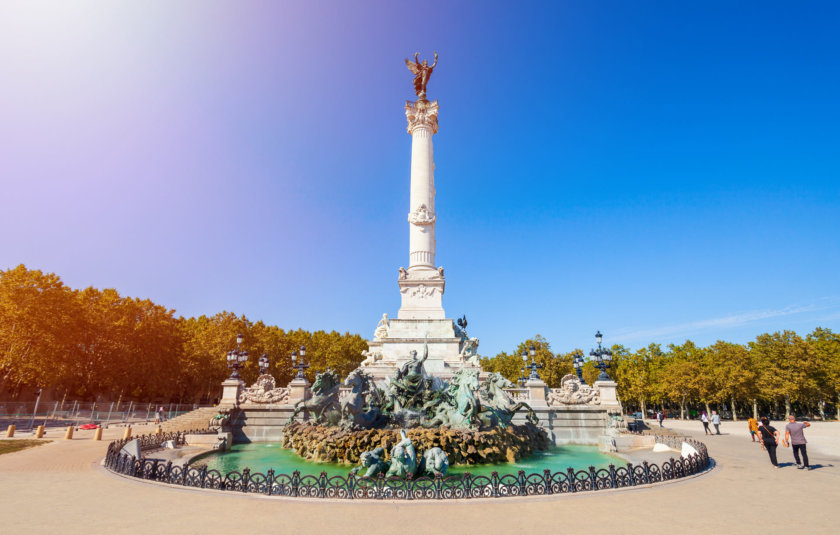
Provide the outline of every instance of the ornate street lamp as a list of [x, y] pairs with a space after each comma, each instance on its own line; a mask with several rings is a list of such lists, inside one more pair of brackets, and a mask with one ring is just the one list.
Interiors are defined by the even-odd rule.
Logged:
[[260, 370], [260, 374], [263, 375], [267, 373], [270, 365], [268, 358], [265, 352], [258, 361], [259, 366]]
[[238, 334], [236, 339], [237, 345], [237, 349], [235, 350], [228, 351], [226, 358], [228, 365], [232, 370], [232, 373], [229, 379], [240, 379], [239, 370], [244, 367], [244, 363], [248, 360], [248, 352], [239, 349], [243, 340], [243, 334]]
[[309, 368], [309, 364], [304, 364], [305, 350], [305, 345], [301, 345], [300, 350], [300, 362], [297, 361], [298, 356], [297, 351], [293, 351], [291, 355], [292, 367], [298, 369], [295, 379], [305, 379], [304, 370]]
[[590, 351], [590, 356], [595, 362], [596, 367], [600, 368], [601, 372], [597, 380], [600, 381], [609, 381], [610, 377], [606, 374], [606, 369], [610, 368], [612, 358], [612, 354], [610, 350], [601, 347], [602, 338], [602, 334], [598, 331], [595, 336], [599, 349]]
[[527, 364], [528, 354], [524, 349], [522, 355], [523, 364], [521, 368], [521, 375], [518, 381], [519, 381], [521, 387], [525, 387], [528, 377], [525, 376], [525, 371]]
[[573, 365], [576, 371], [577, 375], [579, 379], [582, 384], [586, 384], [582, 376], [582, 369], [585, 361], [581, 354], [575, 354], [573, 361]]
[[[539, 380], [540, 378], [537, 370], [545, 367], [542, 365], [538, 365], [535, 361], [536, 349], [534, 343], [531, 343], [529, 350], [530, 358], [531, 356], [530, 373], [528, 379], [531, 380]], [[523, 351], [523, 357], [525, 357], [525, 353]]]

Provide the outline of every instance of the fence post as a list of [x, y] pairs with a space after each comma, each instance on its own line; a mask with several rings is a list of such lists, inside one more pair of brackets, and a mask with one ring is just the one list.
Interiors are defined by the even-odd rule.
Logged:
[[491, 494], [492, 497], [499, 497], [499, 477], [497, 471], [493, 471], [491, 475], [491, 487], [492, 485]]
[[10, 424], [7, 429], [6, 436], [8, 438], [13, 438], [14, 436], [15, 431], [16, 427], [14, 424]]
[[577, 492], [576, 483], [576, 478], [574, 469], [570, 466], [567, 470], [567, 476], [569, 480], [569, 484], [570, 492]]
[[269, 469], [266, 474], [266, 488], [265, 493], [271, 497], [273, 490], [274, 476], [275, 474], [274, 469]]
[[347, 480], [348, 488], [348, 499], [354, 499], [354, 495], [356, 480], [355, 474], [351, 472], [348, 476]]
[[611, 484], [611, 488], [617, 488], [617, 483], [615, 466], [612, 464], [610, 464], [609, 467]]
[[597, 479], [596, 471], [595, 470], [594, 466], [590, 466], [589, 469], [589, 473], [592, 489], [593, 491], [598, 490]]
[[636, 484], [635, 476], [634, 472], [634, 468], [632, 463], [628, 463], [627, 465], [627, 469], [629, 474], [630, 482], [630, 486], [635, 486]]
[[519, 470], [518, 473], [518, 479], [519, 485], [520, 495], [524, 495], [526, 491], [525, 482], [525, 474], [524, 470]]
[[111, 417], [114, 405], [114, 402], [111, 402], [107, 419], [106, 423], [106, 427], [109, 424]]
[[73, 434], [74, 428], [71, 424], [71, 426], [68, 426], [65, 435], [64, 440], [69, 440], [73, 438]]
[[300, 480], [300, 472], [296, 470], [292, 473], [292, 477], [291, 486], [292, 484], [291, 493], [292, 496], [298, 496]]
[[471, 498], [472, 484], [472, 475], [468, 472], [463, 475], [464, 486], [466, 494], [467, 499]]
[[240, 491], [244, 493], [248, 491], [247, 490], [248, 484], [250, 480], [250, 468], [244, 468], [242, 474], [241, 487]]
[[323, 470], [319, 476], [319, 497], [324, 498], [325, 494], [327, 482], [327, 473]]

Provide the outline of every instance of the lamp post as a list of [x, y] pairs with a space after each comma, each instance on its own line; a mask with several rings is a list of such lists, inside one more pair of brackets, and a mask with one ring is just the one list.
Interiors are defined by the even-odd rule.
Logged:
[[237, 349], [235, 350], [228, 351], [226, 359], [229, 367], [233, 370], [230, 379], [240, 379], [239, 370], [243, 367], [249, 356], [247, 350], [244, 351], [240, 349], [243, 338], [243, 334], [238, 334], [236, 339], [237, 345]]
[[523, 364], [521, 368], [521, 375], [519, 379], [520, 386], [524, 388], [528, 379], [525, 375], [525, 371], [527, 364], [528, 354], [524, 349], [522, 355]]
[[590, 351], [590, 355], [595, 361], [596, 367], [600, 368], [601, 372], [597, 380], [600, 381], [609, 381], [610, 377], [606, 374], [606, 369], [610, 368], [612, 357], [612, 353], [609, 349], [601, 348], [602, 334], [598, 331], [595, 336], [599, 349]]
[[[531, 380], [541, 380], [537, 371], [545, 366], [536, 364], [535, 359], [536, 349], [534, 343], [531, 344], [528, 350], [531, 358], [530, 373], [528, 379]], [[525, 353], [523, 351], [523, 357], [525, 357]]]
[[584, 364], [584, 357], [580, 354], [575, 354], [573, 361], [573, 365], [576, 371], [577, 375], [579, 379], [582, 384], [586, 384], [582, 376], [582, 368]]
[[268, 358], [265, 352], [258, 361], [259, 366], [260, 370], [260, 374], [263, 375], [267, 373], [270, 365]]
[[301, 345], [300, 350], [300, 360], [298, 363], [298, 355], [297, 351], [293, 351], [291, 355], [292, 365], [293, 368], [297, 368], [298, 371], [294, 379], [305, 379], [304, 370], [309, 368], [309, 365], [303, 362], [305, 355], [305, 345]]

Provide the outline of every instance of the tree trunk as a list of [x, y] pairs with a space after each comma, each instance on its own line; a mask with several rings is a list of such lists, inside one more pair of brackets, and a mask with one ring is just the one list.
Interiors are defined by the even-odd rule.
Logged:
[[790, 400], [789, 396], [785, 396], [784, 400], [785, 402], [785, 419], [786, 421], [791, 412], [791, 407]]
[[710, 418], [711, 414], [711, 411], [709, 403], [704, 401], [704, 403], [706, 411], [706, 415]]
[[680, 403], [680, 420], [684, 420], [685, 418], [685, 396], [682, 396]]
[[837, 420], [840, 421], [840, 391], [838, 391], [837, 395], [836, 412]]
[[821, 422], [826, 420], [825, 413], [825, 405], [826, 405], [825, 401], [821, 399], [819, 402], [819, 410]]
[[755, 399], [752, 400], [753, 410], [753, 418], [756, 420], [758, 420], [758, 415], [757, 400]]
[[737, 413], [736, 401], [734, 395], [731, 398], [731, 410], [733, 421], [738, 422]]
[[646, 418], [646, 408], [645, 403], [644, 396], [641, 396], [639, 400], [640, 402], [640, 410], [642, 414], [642, 419]]

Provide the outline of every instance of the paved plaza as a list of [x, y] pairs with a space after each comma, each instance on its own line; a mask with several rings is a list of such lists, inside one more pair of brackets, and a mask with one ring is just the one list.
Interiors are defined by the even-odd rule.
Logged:
[[[666, 421], [668, 427], [684, 431], [707, 444], [717, 466], [709, 473], [679, 482], [654, 487], [551, 497], [495, 499], [455, 502], [332, 502], [320, 500], [278, 499], [197, 491], [144, 483], [112, 475], [99, 466], [108, 443], [91, 441], [92, 431], [77, 432], [74, 439], [66, 442], [56, 430], [51, 432], [54, 442], [24, 451], [0, 456], [0, 510], [4, 533], [127, 533], [131, 532], [194, 533], [278, 532], [291, 533], [501, 533], [584, 530], [589, 533], [756, 533], [837, 533], [833, 512], [840, 494], [840, 424], [816, 422], [808, 431], [812, 471], [796, 470], [790, 449], [780, 448], [781, 469], [774, 469], [759, 446], [750, 442], [744, 422], [722, 424], [722, 436], [704, 437], [699, 422]], [[123, 428], [113, 428], [104, 432], [107, 440], [122, 438]]]

